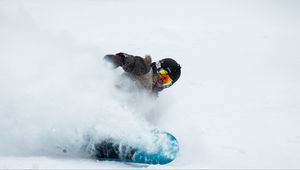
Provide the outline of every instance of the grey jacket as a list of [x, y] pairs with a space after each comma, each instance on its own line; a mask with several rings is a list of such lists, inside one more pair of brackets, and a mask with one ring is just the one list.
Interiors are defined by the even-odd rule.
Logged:
[[157, 93], [163, 89], [156, 88], [157, 77], [156, 70], [153, 66], [151, 56], [147, 55], [143, 58], [139, 56], [135, 56], [124, 53], [118, 53], [115, 55], [106, 55], [105, 58], [106, 59], [113, 63], [116, 67], [121, 66], [125, 72], [124, 74], [132, 80], [136, 82], [142, 87], [151, 92], [156, 96], [159, 94]]

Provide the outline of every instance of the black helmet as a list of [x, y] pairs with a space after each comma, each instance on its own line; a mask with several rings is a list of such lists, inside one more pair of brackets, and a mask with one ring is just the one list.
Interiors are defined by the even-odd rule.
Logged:
[[[159, 61], [160, 64], [160, 67], [166, 70], [169, 74], [174, 83], [178, 80], [181, 74], [181, 66], [174, 60], [170, 58], [166, 58]], [[158, 67], [157, 69], [159, 69]]]

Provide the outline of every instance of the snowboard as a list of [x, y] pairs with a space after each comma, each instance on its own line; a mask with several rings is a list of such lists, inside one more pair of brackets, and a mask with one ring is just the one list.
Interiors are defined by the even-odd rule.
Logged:
[[96, 158], [97, 160], [104, 161], [102, 160], [111, 161], [128, 162], [132, 163], [151, 164], [161, 164], [161, 165], [169, 163], [175, 159], [177, 154], [179, 150], [179, 146], [177, 141], [175, 137], [169, 133], [161, 131], [156, 130], [152, 132], [153, 136], [153, 147], [150, 149], [144, 146], [136, 146], [128, 144], [124, 144], [111, 139], [105, 140], [99, 143], [95, 144]]

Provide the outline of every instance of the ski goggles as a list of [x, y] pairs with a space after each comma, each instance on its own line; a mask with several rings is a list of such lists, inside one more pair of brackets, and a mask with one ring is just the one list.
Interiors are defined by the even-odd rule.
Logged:
[[161, 68], [158, 70], [159, 75], [158, 77], [162, 84], [163, 88], [167, 88], [171, 86], [173, 83], [173, 81], [169, 75], [169, 73], [165, 70]]

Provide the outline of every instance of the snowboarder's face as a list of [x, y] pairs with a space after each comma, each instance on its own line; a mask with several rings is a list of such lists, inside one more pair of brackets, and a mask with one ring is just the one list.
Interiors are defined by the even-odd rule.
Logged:
[[160, 69], [158, 72], [158, 78], [156, 84], [156, 86], [163, 89], [166, 88], [170, 87], [173, 83], [173, 82], [167, 71], [163, 69]]

